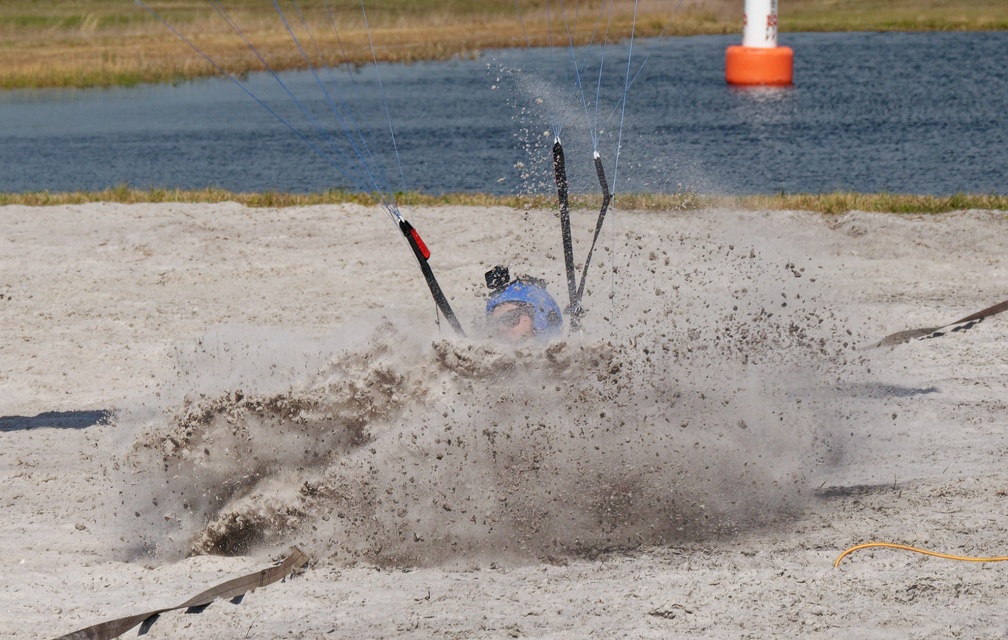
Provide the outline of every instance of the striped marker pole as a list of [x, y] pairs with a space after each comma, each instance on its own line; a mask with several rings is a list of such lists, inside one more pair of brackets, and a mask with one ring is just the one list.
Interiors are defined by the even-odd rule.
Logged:
[[793, 52], [791, 48], [777, 45], [778, 22], [778, 0], [745, 0], [743, 21], [744, 27], [742, 45], [728, 46], [726, 54], [726, 80], [728, 84], [746, 86], [787, 86], [793, 84]]

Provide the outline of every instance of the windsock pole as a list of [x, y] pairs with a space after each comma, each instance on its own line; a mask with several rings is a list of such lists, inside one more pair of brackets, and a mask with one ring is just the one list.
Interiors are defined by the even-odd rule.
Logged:
[[728, 84], [755, 86], [763, 85], [776, 86], [784, 86], [791, 85], [793, 81], [793, 52], [791, 48], [777, 45], [778, 21], [778, 0], [744, 0], [743, 41], [741, 46], [734, 45], [727, 48], [726, 57], [726, 80]]

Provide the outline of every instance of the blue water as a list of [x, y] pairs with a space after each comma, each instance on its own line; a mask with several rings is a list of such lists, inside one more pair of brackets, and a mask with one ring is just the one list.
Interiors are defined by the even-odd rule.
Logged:
[[[400, 175], [374, 67], [322, 76], [331, 96], [327, 100], [308, 71], [280, 74], [297, 104], [266, 74], [250, 75], [245, 86], [297, 130], [296, 134], [227, 79], [123, 89], [12, 91], [0, 93], [0, 192], [94, 190], [120, 185], [193, 189], [214, 186], [236, 191], [315, 192], [335, 188], [510, 194], [551, 191], [550, 148], [555, 130], [562, 133], [573, 189], [596, 190], [590, 130], [602, 130], [597, 144], [615, 192], [684, 190], [729, 194], [851, 191], [932, 194], [1008, 192], [1008, 33], [908, 33], [781, 34], [781, 43], [795, 50], [795, 87], [781, 90], [731, 88], [724, 83], [724, 51], [738, 36], [673, 38], [635, 42], [631, 76], [650, 51], [650, 58], [629, 89], [618, 168], [614, 163], [629, 45], [607, 46], [600, 85], [601, 48], [488, 51], [476, 60], [379, 67], [402, 167]], [[343, 129], [360, 131], [368, 150], [348, 146]], [[350, 105], [343, 124], [333, 115], [328, 101]], [[577, 90], [571, 55], [580, 61], [584, 99]], [[380, 170], [365, 175], [359, 154], [368, 161], [373, 155]], [[301, 108], [327, 131], [316, 133]]]

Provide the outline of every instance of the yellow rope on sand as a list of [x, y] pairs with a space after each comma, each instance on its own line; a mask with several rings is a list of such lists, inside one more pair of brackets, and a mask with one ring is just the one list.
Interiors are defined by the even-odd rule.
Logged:
[[834, 564], [834, 568], [837, 568], [843, 559], [848, 555], [856, 551], [867, 548], [877, 547], [894, 548], [946, 559], [970, 562], [995, 562], [1008, 561], [1008, 556], [992, 557], [973, 557], [952, 555], [918, 548], [903, 544], [882, 542], [871, 542], [854, 546], [849, 548], [839, 555]]

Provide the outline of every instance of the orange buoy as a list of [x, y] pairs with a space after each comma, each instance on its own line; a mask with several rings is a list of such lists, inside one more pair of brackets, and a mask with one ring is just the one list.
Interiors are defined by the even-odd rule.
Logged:
[[766, 86], [785, 86], [793, 84], [793, 52], [791, 48], [777, 45], [777, 0], [745, 0], [744, 28], [742, 46], [728, 46], [726, 54], [726, 81], [731, 85]]

